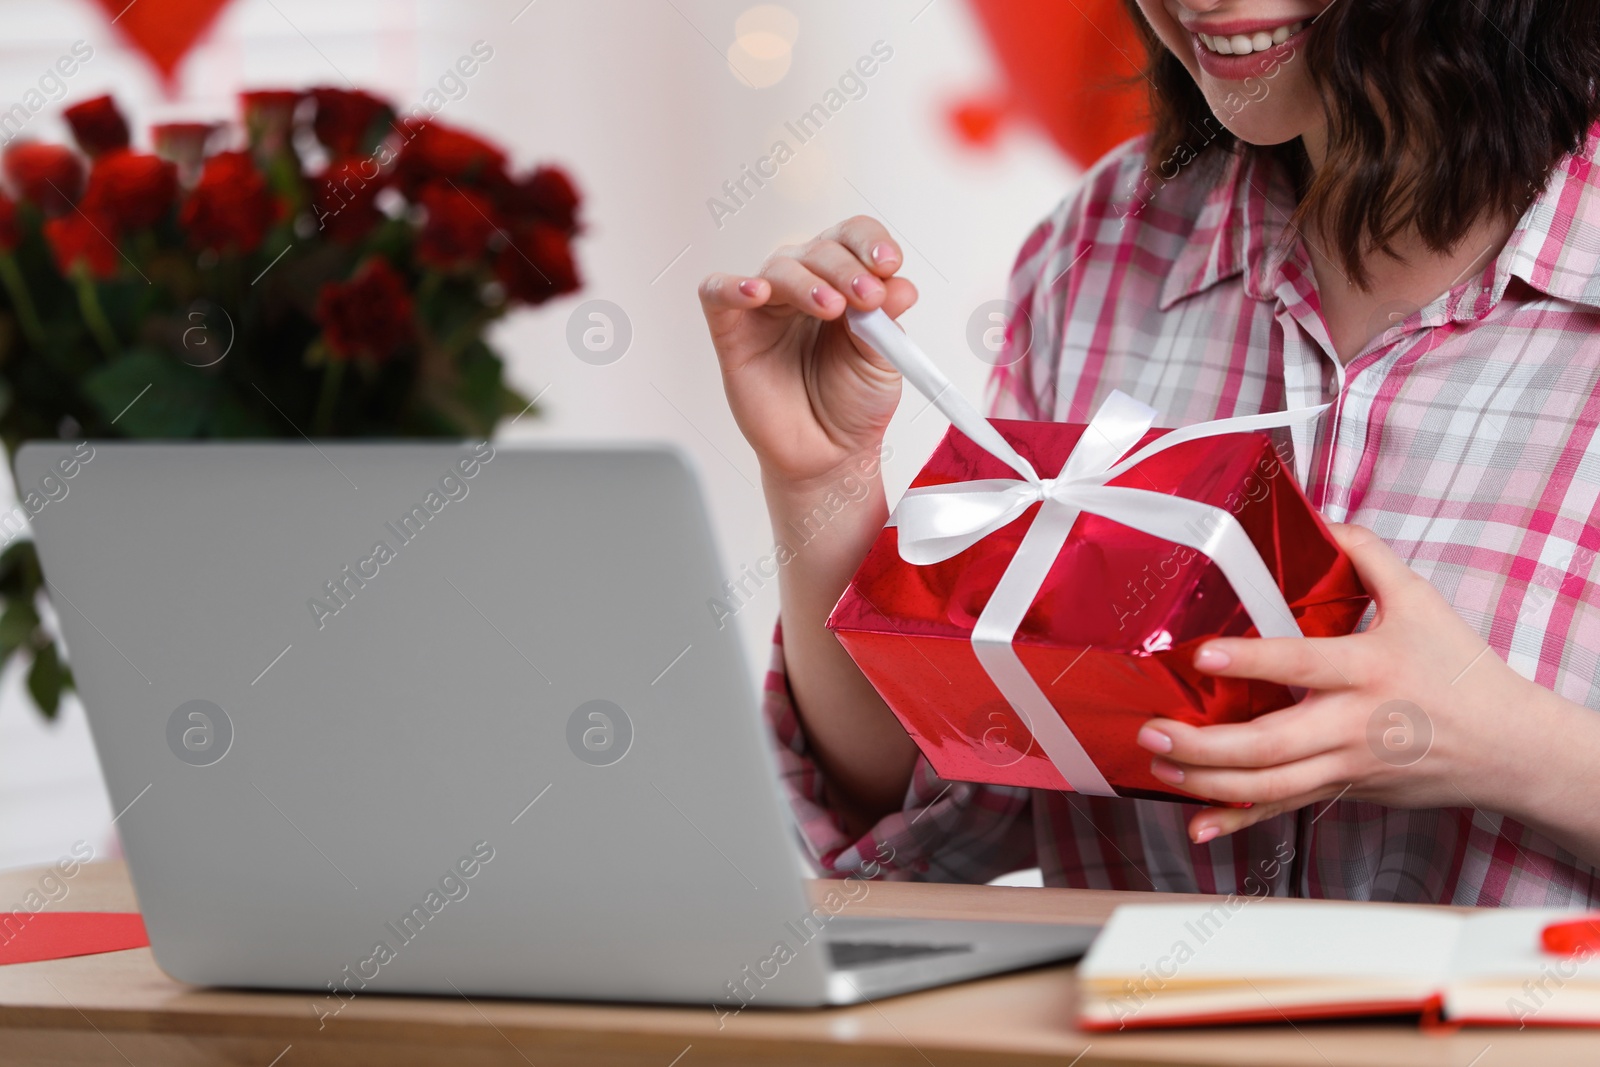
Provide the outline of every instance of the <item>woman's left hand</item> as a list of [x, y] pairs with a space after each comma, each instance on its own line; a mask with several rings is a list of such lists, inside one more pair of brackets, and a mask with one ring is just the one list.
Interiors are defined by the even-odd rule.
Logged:
[[1245, 723], [1197, 727], [1165, 719], [1152, 720], [1139, 732], [1139, 744], [1155, 754], [1151, 771], [1163, 781], [1209, 800], [1253, 804], [1248, 808], [1207, 808], [1190, 820], [1190, 837], [1200, 844], [1287, 811], [1345, 796], [1405, 808], [1478, 806], [1502, 812], [1514, 811], [1541, 772], [1541, 744], [1560, 744], [1560, 737], [1529, 717], [1557, 713], [1555, 695], [1515, 673], [1424, 579], [1417, 575], [1373, 533], [1359, 526], [1331, 526], [1377, 605], [1376, 621], [1363, 633], [1328, 639], [1216, 639], [1197, 650], [1196, 667], [1214, 675], [1265, 680], [1309, 690], [1303, 702]]

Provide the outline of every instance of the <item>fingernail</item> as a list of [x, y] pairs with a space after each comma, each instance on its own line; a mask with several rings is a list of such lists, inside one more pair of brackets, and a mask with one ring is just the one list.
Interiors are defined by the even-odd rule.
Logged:
[[1203, 828], [1195, 835], [1194, 840], [1195, 844], [1204, 844], [1216, 838], [1220, 832], [1220, 828], [1213, 826], [1208, 826]]
[[1184, 771], [1176, 765], [1168, 761], [1160, 759], [1156, 759], [1151, 762], [1151, 773], [1156, 777], [1171, 784], [1181, 784], [1185, 777]]
[[871, 253], [871, 257], [876, 264], [882, 265], [896, 257], [893, 248], [886, 243], [879, 243], [872, 248]]
[[1232, 658], [1226, 652], [1214, 647], [1208, 646], [1199, 650], [1195, 658], [1195, 663], [1198, 668], [1208, 670], [1217, 670], [1224, 669], [1232, 663]]
[[747, 279], [739, 283], [738, 288], [741, 293], [748, 297], [754, 298], [758, 296], [760, 291], [760, 282], [754, 279]]
[[818, 285], [811, 290], [810, 294], [814, 302], [820, 307], [825, 309], [830, 306], [833, 295], [833, 291], [827, 287]]
[[1137, 743], [1150, 751], [1163, 754], [1171, 752], [1173, 748], [1172, 739], [1166, 734], [1150, 726], [1144, 726], [1137, 735]]
[[851, 287], [857, 296], [863, 299], [867, 299], [879, 294], [882, 290], [882, 285], [876, 278], [868, 274], [861, 274], [852, 280]]

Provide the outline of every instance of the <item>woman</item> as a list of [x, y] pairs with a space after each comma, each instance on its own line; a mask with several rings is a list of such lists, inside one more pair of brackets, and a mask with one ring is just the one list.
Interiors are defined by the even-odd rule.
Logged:
[[[1307, 687], [1303, 703], [1245, 724], [1201, 728], [1155, 719], [1139, 735], [1157, 777], [1227, 807], [1102, 798], [939, 781], [823, 623], [886, 517], [881, 483], [867, 505], [846, 509], [781, 572], [782, 621], [767, 709], [805, 835], [824, 867], [841, 874], [880, 859], [891, 877], [978, 881], [1037, 862], [1052, 885], [1498, 905], [1600, 902], [1600, 591], [1592, 584], [1600, 527], [1600, 177], [1591, 166], [1600, 144], [1600, 6], [1573, 0], [1136, 0], [1149, 45], [1155, 133], [1113, 152], [1024, 244], [1013, 278], [1012, 366], [997, 377], [997, 416], [1081, 422], [1116, 387], [1161, 410], [1165, 426], [1329, 402], [1336, 406], [1298, 446], [1313, 456], [1307, 494], [1335, 527], [1379, 607], [1364, 633], [1326, 640], [1215, 639], [1196, 653], [1201, 670]], [[901, 314], [917, 300], [898, 246], [878, 222], [856, 217], [802, 247], [777, 251], [755, 277], [712, 275], [701, 293], [734, 415], [758, 455], [775, 528], [806, 515], [844, 474], [870, 469], [901, 392], [898, 376], [843, 328], [846, 306]], [[1402, 760], [1366, 740], [1374, 717], [1409, 705], [1415, 752]]]

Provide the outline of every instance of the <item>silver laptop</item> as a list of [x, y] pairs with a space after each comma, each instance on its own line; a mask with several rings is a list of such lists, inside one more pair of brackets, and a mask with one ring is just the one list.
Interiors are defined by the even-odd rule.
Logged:
[[685, 459], [666, 447], [517, 449], [481, 444], [160, 444], [29, 443], [16, 460], [20, 491], [44, 501], [33, 520], [51, 600], [59, 616], [157, 961], [173, 977], [191, 983], [304, 990], [323, 1019], [364, 993], [415, 993], [700, 1003], [717, 1010], [848, 1003], [1076, 956], [1089, 944], [1093, 927], [865, 919], [872, 884], [849, 878], [813, 902], [735, 628], [717, 607], [723, 583], [701, 494]]

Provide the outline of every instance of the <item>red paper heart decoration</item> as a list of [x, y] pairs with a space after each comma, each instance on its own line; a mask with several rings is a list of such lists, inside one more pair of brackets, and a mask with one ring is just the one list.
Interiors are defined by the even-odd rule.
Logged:
[[229, 0], [127, 0], [96, 0], [125, 41], [145, 56], [159, 73], [164, 85], [170, 90], [174, 83], [177, 68], [196, 43], [212, 25]]
[[[1145, 48], [1121, 0], [969, 0], [1009, 82], [1004, 111], [1037, 121], [1070, 158], [1085, 167], [1116, 145], [1147, 128], [1146, 83], [1140, 72]], [[958, 131], [973, 144], [984, 144], [994, 136], [993, 96], [964, 102], [951, 115]]]

